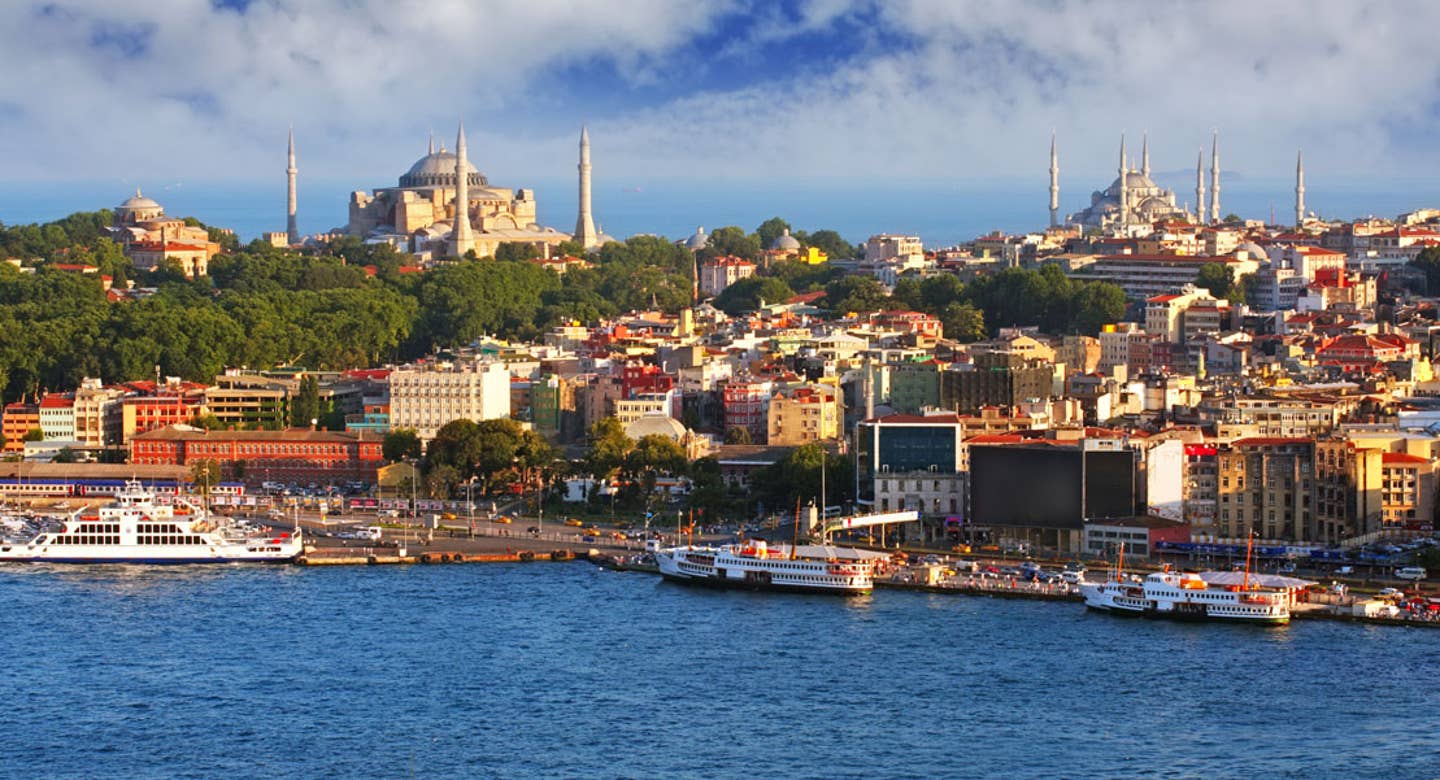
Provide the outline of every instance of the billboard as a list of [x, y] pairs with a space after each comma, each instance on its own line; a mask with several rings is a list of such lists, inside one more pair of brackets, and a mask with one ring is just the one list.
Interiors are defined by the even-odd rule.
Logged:
[[970, 449], [971, 479], [971, 522], [984, 526], [996, 525], [1080, 530], [1086, 518], [1113, 518], [1133, 516], [1135, 512], [1134, 457], [1130, 450], [1084, 452], [1072, 447], [1007, 445], [993, 446], [978, 445]]

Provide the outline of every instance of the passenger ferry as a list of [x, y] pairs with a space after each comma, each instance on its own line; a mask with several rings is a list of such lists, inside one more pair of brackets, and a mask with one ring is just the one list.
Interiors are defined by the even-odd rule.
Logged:
[[1285, 592], [1251, 585], [1211, 586], [1200, 574], [1190, 573], [1179, 574], [1167, 571], [1148, 574], [1141, 582], [1116, 576], [1103, 583], [1083, 582], [1079, 586], [1087, 607], [1117, 614], [1127, 614], [1180, 619], [1236, 621], [1271, 624], [1284, 624], [1290, 621], [1289, 597]]
[[765, 590], [846, 595], [863, 595], [873, 592], [873, 561], [848, 556], [851, 551], [828, 546], [782, 546], [772, 551], [764, 541], [755, 540], [741, 545], [711, 546], [680, 546], [658, 550], [655, 556], [660, 575], [671, 581], [715, 587], [755, 590]]
[[289, 562], [303, 552], [303, 542], [298, 525], [294, 533], [264, 534], [249, 533], [223, 518], [212, 518], [177, 495], [175, 506], [155, 503], [155, 493], [132, 479], [115, 493], [114, 502], [99, 508], [95, 514], [77, 513], [64, 521], [60, 530], [43, 530], [27, 542], [0, 542], [0, 561], [67, 563], [125, 563], [170, 564], [243, 562]]

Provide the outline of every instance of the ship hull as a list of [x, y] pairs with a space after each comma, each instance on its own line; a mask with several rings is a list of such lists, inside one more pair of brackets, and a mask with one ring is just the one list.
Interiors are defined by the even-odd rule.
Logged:
[[756, 591], [843, 596], [859, 596], [870, 595], [873, 591], [873, 587], [821, 587], [759, 582], [715, 576], [703, 577], [670, 573], [661, 571], [662, 578], [667, 581], [690, 586], [724, 590]]

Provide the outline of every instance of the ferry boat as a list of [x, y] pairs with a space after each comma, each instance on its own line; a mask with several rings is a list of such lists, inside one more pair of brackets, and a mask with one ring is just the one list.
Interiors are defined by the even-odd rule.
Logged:
[[780, 547], [772, 550], [764, 541], [755, 540], [744, 544], [717, 546], [680, 546], [656, 550], [655, 557], [659, 573], [668, 580], [682, 583], [725, 588], [848, 595], [866, 595], [873, 591], [874, 565], [872, 561], [844, 556], [841, 548], [813, 545]]
[[1141, 579], [1123, 575], [1123, 547], [1114, 575], [1104, 582], [1081, 582], [1079, 588], [1087, 607], [1116, 614], [1195, 620], [1217, 620], [1284, 625], [1290, 621], [1290, 596], [1283, 590], [1258, 586], [1251, 583], [1247, 556], [1246, 572], [1241, 584], [1219, 586], [1208, 583], [1201, 574], [1166, 571], [1151, 573]]
[[176, 506], [155, 503], [155, 493], [132, 479], [115, 494], [113, 503], [102, 506], [93, 514], [76, 513], [62, 522], [60, 530], [42, 530], [27, 542], [0, 542], [0, 561], [64, 563], [120, 563], [175, 564], [243, 562], [289, 562], [303, 552], [303, 541], [298, 525], [294, 534], [249, 533], [223, 518], [213, 518], [178, 496]]

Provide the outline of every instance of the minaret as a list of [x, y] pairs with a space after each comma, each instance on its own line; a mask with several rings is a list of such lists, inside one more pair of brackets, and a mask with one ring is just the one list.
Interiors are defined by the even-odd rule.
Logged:
[[1197, 224], [1202, 225], [1207, 224], [1205, 196], [1206, 191], [1203, 168], [1203, 147], [1197, 154], [1196, 182]]
[[1049, 191], [1050, 226], [1055, 228], [1058, 224], [1058, 198], [1059, 194], [1058, 173], [1058, 160], [1055, 133], [1052, 129], [1052, 141], [1050, 153], [1050, 165], [1049, 172], [1050, 176]]
[[579, 211], [573, 240], [588, 250], [598, 245], [598, 239], [593, 219], [591, 205], [591, 179], [590, 146], [587, 127], [582, 126], [579, 147]]
[[1151, 172], [1149, 151], [1148, 150], [1148, 131], [1144, 133], [1142, 143], [1142, 165], [1141, 172], [1144, 177], [1148, 178]]
[[1122, 132], [1119, 161], [1119, 224], [1122, 228], [1128, 224], [1128, 208], [1129, 204], [1127, 174], [1127, 158], [1124, 132]]
[[1303, 149], [1297, 153], [1297, 162], [1295, 196], [1295, 227], [1297, 231], [1303, 227], [1305, 210], [1304, 197], [1305, 193], [1303, 159]]
[[1210, 218], [1213, 223], [1217, 223], [1221, 220], [1220, 201], [1220, 165], [1218, 159], [1218, 130], [1215, 129], [1212, 140], [1211, 188], [1210, 195]]
[[457, 134], [456, 157], [456, 188], [454, 224], [451, 236], [450, 254], [462, 258], [475, 247], [469, 213], [467, 155], [466, 141], [461, 120]]
[[299, 237], [297, 223], [297, 171], [293, 131], [293, 125], [289, 133], [287, 175], [287, 242], [292, 245], [299, 243]]

